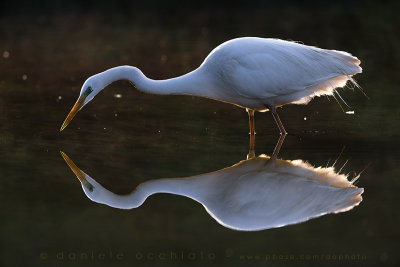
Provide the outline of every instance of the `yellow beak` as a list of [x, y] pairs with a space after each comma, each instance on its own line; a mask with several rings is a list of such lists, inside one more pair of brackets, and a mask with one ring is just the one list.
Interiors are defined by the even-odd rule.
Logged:
[[81, 183], [91, 191], [93, 190], [93, 185], [89, 183], [85, 177], [85, 175], [74, 163], [64, 152], [60, 151], [61, 154], [64, 159], [68, 165], [74, 173]]
[[79, 97], [79, 98], [71, 110], [64, 122], [60, 130], [60, 132], [67, 126], [77, 113], [83, 105], [86, 97], [87, 96], [83, 95]]

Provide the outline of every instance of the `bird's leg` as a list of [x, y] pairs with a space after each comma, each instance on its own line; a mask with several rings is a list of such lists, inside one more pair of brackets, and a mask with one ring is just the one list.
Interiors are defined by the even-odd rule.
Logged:
[[279, 139], [277, 143], [271, 158], [276, 159], [281, 148], [286, 136], [286, 132], [285, 134], [281, 134]]
[[250, 109], [246, 110], [248, 111], [249, 117], [249, 121], [250, 135], [255, 135], [254, 117], [254, 113], [255, 111]]
[[281, 134], [279, 139], [274, 150], [272, 157], [276, 159], [279, 152], [287, 134], [287, 133], [277, 113], [275, 109], [271, 110], [272, 115], [279, 129]]
[[254, 110], [252, 109], [247, 109], [249, 116], [250, 139], [249, 152], [247, 156], [247, 159], [250, 159], [255, 157], [255, 135], [254, 116]]
[[276, 111], [271, 111], [273, 117], [276, 123], [279, 128], [281, 135], [286, 135], [287, 133], [278, 115]]

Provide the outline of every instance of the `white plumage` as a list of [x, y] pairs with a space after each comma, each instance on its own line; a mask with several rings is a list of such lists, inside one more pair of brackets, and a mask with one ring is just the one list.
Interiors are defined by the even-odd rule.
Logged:
[[363, 189], [355, 187], [352, 182], [348, 181], [347, 176], [335, 172], [333, 168], [315, 168], [301, 160], [289, 161], [272, 158], [264, 155], [240, 162], [230, 167], [213, 172], [184, 178], [174, 178], [150, 180], [141, 184], [129, 195], [117, 195], [106, 189], [89, 176], [80, 170], [64, 153], [64, 158], [82, 184], [83, 189], [88, 198], [95, 202], [121, 209], [132, 209], [141, 206], [148, 197], [157, 193], [168, 193], [188, 197], [202, 204], [209, 214], [222, 225], [228, 228], [245, 231], [252, 231], [273, 228], [302, 222], [325, 214], [343, 212], [351, 209], [362, 201]]
[[213, 74], [220, 88], [224, 88], [223, 94], [232, 96], [229, 101], [244, 107], [257, 110], [274, 109], [279, 106], [289, 103], [306, 104], [313, 96], [332, 93], [335, 88], [344, 86], [351, 76], [361, 72], [360, 61], [346, 52], [322, 49], [277, 39], [268, 39], [249, 37], [231, 40], [219, 46], [211, 52], [200, 67]]
[[[360, 61], [348, 53], [334, 50], [327, 50], [292, 42], [275, 39], [268, 39], [252, 37], [246, 37], [231, 40], [224, 43], [214, 49], [197, 69], [183, 76], [165, 80], [153, 80], [146, 77], [138, 68], [129, 66], [120, 66], [95, 75], [86, 80], [82, 88], [80, 97], [63, 124], [61, 130], [65, 128], [77, 112], [99, 92], [112, 82], [123, 79], [128, 80], [138, 89], [145, 92], [156, 94], [180, 94], [204, 97], [234, 104], [248, 109], [251, 118], [255, 111], [271, 110], [282, 134], [286, 132], [276, 112], [276, 108], [288, 103], [301, 104], [308, 103], [312, 97], [327, 94], [333, 94], [335, 88], [344, 86], [348, 80], [352, 81], [351, 76], [361, 72]], [[250, 131], [254, 134], [254, 127]]]

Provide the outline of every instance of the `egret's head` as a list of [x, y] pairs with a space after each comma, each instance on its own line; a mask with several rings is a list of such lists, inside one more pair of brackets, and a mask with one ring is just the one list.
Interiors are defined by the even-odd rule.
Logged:
[[75, 165], [73, 161], [64, 153], [60, 151], [64, 159], [68, 165], [74, 173], [82, 185], [83, 190], [87, 197], [93, 201], [99, 203], [106, 204], [111, 201], [109, 200], [114, 198], [114, 194], [95, 181], [95, 180], [85, 173]]
[[87, 79], [83, 85], [81, 89], [80, 96], [65, 120], [60, 130], [61, 131], [67, 126], [80, 109], [93, 99], [93, 98], [105, 87], [100, 84], [99, 79], [97, 79], [96, 75], [94, 75]]

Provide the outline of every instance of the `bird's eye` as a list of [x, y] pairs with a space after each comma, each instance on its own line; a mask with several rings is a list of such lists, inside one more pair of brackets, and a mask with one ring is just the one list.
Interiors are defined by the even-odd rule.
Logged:
[[86, 96], [87, 96], [93, 91], [91, 87], [88, 87], [84, 92], [83, 94]]
[[93, 185], [90, 184], [89, 189], [90, 192], [92, 192], [94, 188]]

